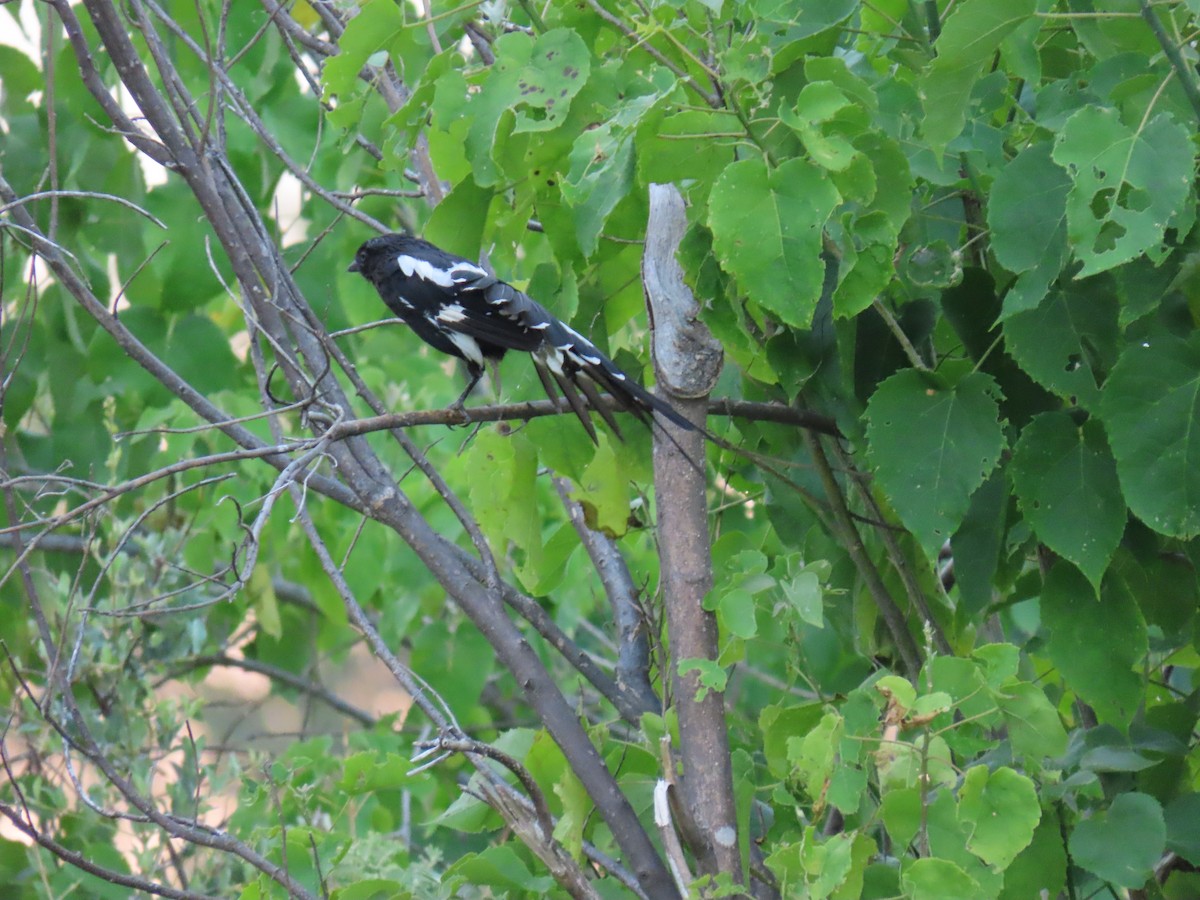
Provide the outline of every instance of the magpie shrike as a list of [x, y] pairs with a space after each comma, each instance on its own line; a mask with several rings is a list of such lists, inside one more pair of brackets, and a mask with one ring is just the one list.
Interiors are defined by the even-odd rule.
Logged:
[[445, 251], [424, 240], [402, 234], [387, 234], [367, 240], [358, 250], [349, 271], [359, 273], [374, 285], [386, 305], [431, 347], [465, 361], [470, 381], [452, 408], [460, 408], [485, 371], [485, 362], [498, 363], [509, 350], [529, 353], [544, 390], [553, 401], [560, 390], [594, 443], [598, 438], [580, 393], [620, 437], [617, 423], [600, 399], [597, 386], [611, 394], [616, 406], [649, 423], [656, 412], [689, 431], [695, 426], [665, 402], [631, 379], [585, 337], [555, 317], [536, 301], [467, 259]]

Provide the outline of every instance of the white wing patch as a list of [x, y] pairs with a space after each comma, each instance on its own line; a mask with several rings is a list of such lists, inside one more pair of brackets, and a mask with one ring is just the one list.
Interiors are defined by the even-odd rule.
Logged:
[[451, 287], [455, 284], [450, 272], [438, 268], [426, 260], [419, 259], [406, 254], [402, 254], [397, 257], [397, 262], [402, 272], [409, 277], [415, 276], [442, 287]]
[[469, 362], [479, 366], [484, 366], [483, 354], [477, 341], [469, 335], [458, 332], [448, 332], [447, 336]]
[[448, 271], [454, 283], [460, 283], [468, 281], [472, 281], [483, 277], [487, 277], [488, 273], [480, 267], [468, 262], [463, 261], [456, 264]]
[[452, 324], [464, 321], [466, 317], [463, 307], [459, 304], [454, 304], [444, 307], [437, 315], [437, 320], [442, 323], [447, 324]]

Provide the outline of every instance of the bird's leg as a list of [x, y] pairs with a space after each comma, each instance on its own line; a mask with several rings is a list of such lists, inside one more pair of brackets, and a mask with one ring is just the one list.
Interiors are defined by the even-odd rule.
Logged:
[[464, 423], [470, 420], [465, 411], [464, 404], [466, 399], [481, 379], [485, 370], [482, 366], [468, 365], [468, 371], [470, 378], [466, 387], [454, 403], [448, 409], [452, 411], [456, 411], [462, 415]]

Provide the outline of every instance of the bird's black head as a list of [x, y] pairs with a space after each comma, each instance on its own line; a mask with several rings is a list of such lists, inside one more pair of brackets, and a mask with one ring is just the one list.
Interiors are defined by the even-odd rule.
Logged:
[[393, 266], [397, 257], [413, 239], [405, 234], [394, 233], [379, 236], [369, 239], [358, 248], [354, 259], [347, 271], [360, 273], [365, 278], [373, 282], [389, 271], [389, 266]]

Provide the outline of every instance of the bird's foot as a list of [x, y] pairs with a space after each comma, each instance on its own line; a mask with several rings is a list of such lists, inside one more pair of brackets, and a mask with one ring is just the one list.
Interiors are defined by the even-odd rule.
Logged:
[[447, 408], [447, 412], [456, 416], [461, 420], [457, 423], [449, 423], [452, 425], [466, 425], [471, 423], [471, 417], [465, 407], [465, 397], [461, 397]]

